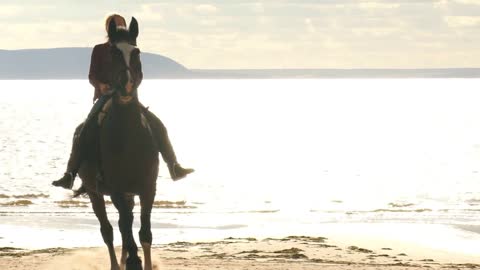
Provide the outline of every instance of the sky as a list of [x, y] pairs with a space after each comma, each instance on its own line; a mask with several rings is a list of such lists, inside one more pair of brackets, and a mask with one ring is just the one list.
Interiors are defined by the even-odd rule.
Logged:
[[105, 41], [104, 20], [109, 13], [117, 12], [129, 20], [132, 15], [139, 21], [140, 31], [138, 45], [141, 51], [163, 54], [190, 68], [210, 69], [263, 68], [423, 68], [480, 67], [480, 0], [291, 0], [215, 0], [211, 1], [181, 0], [115, 0], [82, 0], [0, 0], [1, 49], [49, 48], [56, 47], [90, 47]]

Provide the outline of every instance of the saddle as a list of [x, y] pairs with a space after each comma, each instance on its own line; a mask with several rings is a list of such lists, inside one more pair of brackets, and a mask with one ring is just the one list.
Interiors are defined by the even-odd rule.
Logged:
[[[105, 104], [102, 108], [98, 114], [97, 119], [98, 126], [101, 127], [105, 119], [109, 112], [112, 105], [112, 99], [110, 98]], [[143, 127], [147, 129], [151, 132], [150, 126], [144, 113], [142, 111], [141, 116], [141, 122]], [[148, 108], [144, 108], [147, 110], [148, 110]]]

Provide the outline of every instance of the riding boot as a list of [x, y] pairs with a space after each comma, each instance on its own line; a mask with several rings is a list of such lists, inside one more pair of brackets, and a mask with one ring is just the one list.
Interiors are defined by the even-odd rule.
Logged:
[[171, 178], [175, 181], [179, 180], [185, 177], [189, 174], [195, 171], [193, 170], [195, 169], [187, 168], [183, 168], [180, 164], [176, 163], [167, 163], [167, 167], [168, 167]]
[[99, 98], [92, 108], [85, 122], [78, 126], [75, 132], [72, 144], [72, 148], [70, 156], [67, 167], [67, 170], [63, 177], [58, 180], [52, 182], [52, 185], [62, 187], [70, 190], [73, 186], [75, 178], [79, 170], [84, 159], [85, 159], [89, 149], [88, 148], [91, 144], [91, 138], [99, 134], [93, 134], [96, 129], [97, 123], [95, 122], [98, 114], [111, 96], [106, 95]]
[[144, 115], [149, 123], [151, 129], [159, 151], [162, 155], [163, 159], [167, 164], [171, 178], [175, 181], [184, 178], [195, 170], [188, 168], [183, 168], [177, 161], [177, 159], [168, 135], [167, 129], [158, 117], [157, 117], [151, 112], [149, 110], [142, 106]]

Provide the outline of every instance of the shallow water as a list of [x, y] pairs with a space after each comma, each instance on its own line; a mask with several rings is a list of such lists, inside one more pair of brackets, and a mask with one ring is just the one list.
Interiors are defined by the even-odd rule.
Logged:
[[[480, 93], [477, 89], [480, 81], [455, 79], [379, 80], [147, 80], [140, 86], [140, 98], [166, 125], [181, 164], [197, 169], [194, 174], [178, 182], [171, 181], [162, 162], [157, 185], [157, 205], [152, 216], [155, 241], [159, 243], [180, 240], [214, 239], [230, 236], [282, 236], [294, 234], [322, 234], [322, 225], [343, 224], [428, 224], [452, 228], [451, 238], [459, 241], [458, 252], [478, 252], [468, 248], [470, 241], [479, 240], [480, 188]], [[87, 81], [2, 81], [0, 109], [0, 246], [35, 247], [74, 246], [103, 246], [96, 220], [86, 198], [72, 201], [69, 192], [50, 186], [50, 182], [60, 177], [65, 169], [74, 128], [87, 114], [91, 106], [92, 89]], [[109, 204], [108, 209], [112, 223], [116, 223], [116, 210]]]

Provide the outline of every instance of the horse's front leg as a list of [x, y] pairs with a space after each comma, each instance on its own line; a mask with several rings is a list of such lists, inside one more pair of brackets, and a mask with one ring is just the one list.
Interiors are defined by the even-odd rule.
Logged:
[[120, 270], [116, 256], [113, 243], [113, 229], [108, 219], [105, 206], [105, 202], [103, 197], [104, 196], [93, 192], [88, 192], [89, 197], [92, 205], [93, 210], [98, 219], [100, 223], [101, 228], [100, 228], [102, 236], [104, 241], [107, 246], [109, 253], [111, 265], [111, 270]]
[[117, 194], [112, 194], [111, 198], [113, 203], [118, 210], [119, 214], [119, 226], [122, 237], [122, 251], [127, 249], [128, 255], [126, 262], [126, 270], [142, 270], [142, 265], [141, 260], [138, 255], [138, 248], [133, 237], [132, 229], [133, 219], [133, 215], [132, 211], [134, 206], [134, 195], [129, 195], [121, 194], [115, 193]]
[[128, 253], [126, 247], [122, 245], [121, 257], [120, 264], [120, 270], [125, 270], [126, 260], [127, 262], [127, 257]]
[[145, 266], [145, 270], [152, 270], [151, 247], [152, 242], [151, 223], [151, 213], [155, 195], [155, 190], [146, 194], [140, 195], [141, 211], [141, 228], [139, 232], [139, 237], [143, 250], [144, 254]]

